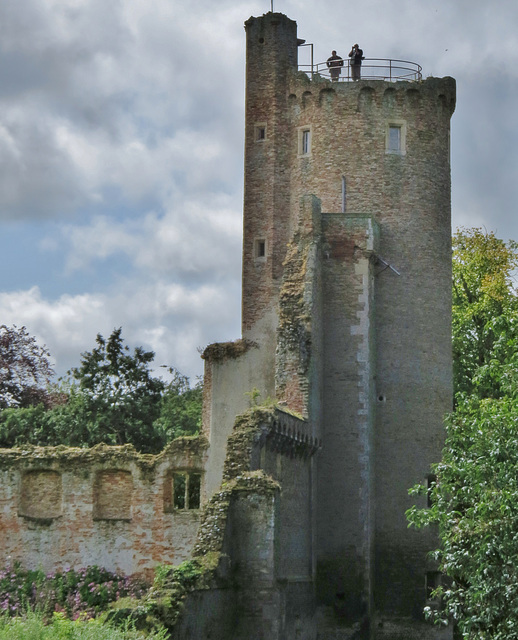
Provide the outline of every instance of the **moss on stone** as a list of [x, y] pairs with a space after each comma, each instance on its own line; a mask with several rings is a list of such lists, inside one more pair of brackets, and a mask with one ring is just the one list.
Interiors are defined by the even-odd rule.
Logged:
[[0, 469], [5, 469], [16, 466], [24, 466], [24, 462], [33, 467], [39, 464], [51, 465], [55, 464], [63, 468], [72, 467], [76, 468], [84, 464], [109, 464], [115, 467], [122, 464], [135, 463], [144, 471], [151, 470], [165, 457], [173, 455], [189, 453], [194, 456], [202, 456], [208, 448], [209, 444], [207, 439], [204, 435], [180, 437], [170, 442], [160, 454], [146, 454], [140, 453], [130, 444], [118, 446], [99, 444], [91, 448], [68, 447], [63, 445], [52, 447], [46, 447], [29, 445], [8, 449], [0, 449]]
[[224, 482], [227, 482], [246, 472], [250, 471], [250, 462], [253, 444], [257, 442], [261, 435], [261, 427], [265, 425], [271, 425], [274, 420], [275, 410], [273, 406], [269, 407], [256, 406], [250, 409], [236, 418], [233, 431], [229, 437], [227, 443], [227, 454], [224, 465], [223, 478]]
[[202, 354], [202, 358], [217, 362], [224, 361], [230, 359], [236, 359], [245, 353], [250, 349], [258, 346], [256, 343], [250, 340], [242, 339], [237, 339], [239, 340], [222, 343], [214, 343], [206, 347]]
[[163, 627], [170, 630], [177, 624], [184, 606], [185, 599], [189, 593], [210, 588], [215, 586], [216, 569], [220, 561], [220, 555], [216, 553], [207, 553], [202, 557], [198, 557], [184, 562], [177, 566], [163, 565], [157, 567], [153, 585], [142, 600], [127, 598], [114, 603], [108, 616], [108, 620], [112, 623], [124, 623], [129, 620], [133, 621], [137, 629], [150, 631]]

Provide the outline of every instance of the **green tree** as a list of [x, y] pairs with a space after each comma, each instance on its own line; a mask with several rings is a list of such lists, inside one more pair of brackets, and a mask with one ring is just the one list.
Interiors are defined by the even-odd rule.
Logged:
[[456, 396], [499, 397], [509, 389], [509, 370], [515, 369], [518, 332], [518, 300], [512, 277], [518, 266], [518, 245], [515, 241], [504, 242], [493, 234], [474, 228], [458, 230], [453, 237], [453, 283], [452, 300], [454, 383]]
[[162, 435], [153, 428], [153, 423], [160, 416], [162, 394], [166, 385], [161, 378], [154, 377], [150, 368], [154, 358], [154, 353], [138, 347], [131, 353], [129, 347], [124, 344], [121, 334], [123, 330], [119, 328], [114, 330], [106, 341], [99, 333], [96, 339], [96, 347], [91, 351], [82, 353], [80, 366], [71, 370], [70, 399], [70, 413], [75, 414], [84, 425], [80, 431], [82, 444], [90, 444], [104, 442], [111, 444], [123, 444], [131, 442], [141, 451], [158, 451], [165, 443]]
[[132, 352], [124, 345], [120, 328], [113, 331], [107, 340], [98, 334], [95, 348], [82, 354], [80, 366], [71, 370], [67, 379], [61, 382], [60, 393], [67, 400], [46, 411], [44, 406], [21, 408], [8, 408], [0, 412], [0, 447], [10, 447], [29, 443], [42, 446], [63, 444], [70, 446], [88, 447], [103, 442], [107, 444], [133, 444], [140, 452], [157, 453], [172, 439], [181, 435], [190, 435], [198, 432], [201, 421], [201, 404], [202, 382], [191, 388], [187, 377], [171, 368], [172, 380], [168, 383], [153, 374], [152, 365], [155, 354], [138, 347]]
[[167, 442], [177, 437], [197, 434], [201, 427], [203, 382], [200, 378], [194, 387], [190, 387], [189, 378], [183, 375], [175, 369], [169, 369], [173, 379], [166, 385], [162, 398], [160, 415], [154, 426], [166, 435]]
[[[430, 507], [426, 509], [414, 507], [406, 513], [410, 524], [419, 527], [434, 525], [438, 527], [441, 545], [433, 554], [444, 577], [444, 583], [437, 592], [443, 604], [439, 609], [425, 608], [425, 615], [438, 623], [453, 622], [463, 638], [482, 640], [492, 639], [515, 640], [518, 636], [518, 409], [515, 399], [504, 397], [496, 399], [465, 400], [446, 424], [447, 438], [441, 462], [433, 468], [437, 479], [430, 492]], [[426, 492], [426, 487], [418, 486], [411, 491], [415, 494]]]
[[433, 554], [444, 577], [444, 584], [437, 590], [443, 604], [439, 609], [427, 608], [426, 615], [440, 624], [452, 620], [463, 638], [509, 640], [518, 638], [518, 321], [518, 301], [512, 277], [518, 265], [518, 245], [513, 241], [505, 242], [479, 229], [461, 229], [453, 237], [453, 346], [456, 401], [454, 413], [446, 419], [446, 439], [441, 462], [432, 468], [437, 479], [431, 489], [418, 485], [410, 491], [414, 494], [429, 494], [429, 508], [412, 507], [407, 513], [410, 526], [438, 526], [440, 546]]

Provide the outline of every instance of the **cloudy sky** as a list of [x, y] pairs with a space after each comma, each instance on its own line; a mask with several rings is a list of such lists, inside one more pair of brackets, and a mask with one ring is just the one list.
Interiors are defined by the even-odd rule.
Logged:
[[[244, 93], [244, 20], [271, 10], [269, 0], [0, 0], [0, 323], [23, 325], [49, 348], [59, 374], [78, 364], [80, 352], [91, 349], [98, 331], [106, 335], [121, 325], [126, 342], [156, 351], [156, 364], [173, 365], [192, 378], [203, 371], [197, 348], [239, 337]], [[514, 0], [368, 0], [352, 3], [333, 0], [274, 0], [274, 8], [298, 22], [298, 36], [315, 45], [315, 61], [325, 61], [333, 48], [346, 57], [352, 42], [359, 42], [367, 57], [407, 59], [421, 63], [424, 76], [454, 76], [458, 83], [457, 109], [452, 121], [453, 225], [484, 226], [503, 237], [518, 239], [517, 201], [518, 3]]]

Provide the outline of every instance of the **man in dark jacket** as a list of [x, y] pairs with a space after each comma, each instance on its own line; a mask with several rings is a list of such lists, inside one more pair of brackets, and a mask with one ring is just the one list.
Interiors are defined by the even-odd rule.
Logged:
[[361, 76], [361, 68], [362, 60], [364, 59], [363, 54], [363, 50], [359, 48], [359, 44], [354, 44], [349, 54], [352, 77], [353, 80], [359, 80]]

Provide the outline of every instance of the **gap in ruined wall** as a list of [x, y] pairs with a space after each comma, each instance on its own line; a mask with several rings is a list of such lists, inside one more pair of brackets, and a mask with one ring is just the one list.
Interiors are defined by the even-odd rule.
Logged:
[[175, 471], [167, 474], [164, 487], [164, 512], [169, 513], [180, 511], [196, 510], [200, 508], [202, 474], [199, 472]]

